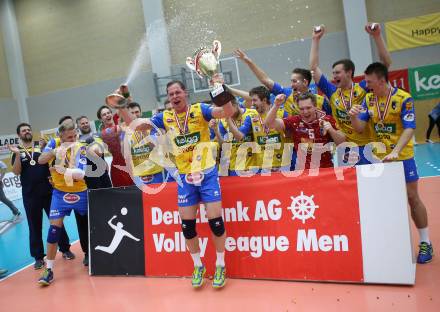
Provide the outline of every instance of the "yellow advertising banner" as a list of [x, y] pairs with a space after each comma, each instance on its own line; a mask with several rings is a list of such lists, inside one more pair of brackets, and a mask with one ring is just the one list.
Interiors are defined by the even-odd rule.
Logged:
[[403, 19], [385, 23], [385, 27], [388, 47], [389, 51], [393, 51], [435, 44], [440, 44], [440, 12], [428, 15], [420, 16], [413, 18]]

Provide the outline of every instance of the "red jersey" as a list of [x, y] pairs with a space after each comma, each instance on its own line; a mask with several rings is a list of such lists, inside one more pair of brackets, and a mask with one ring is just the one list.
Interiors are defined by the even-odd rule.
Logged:
[[119, 135], [117, 132], [117, 126], [115, 126], [106, 128], [102, 130], [101, 137], [103, 141], [107, 144], [109, 150], [113, 157], [110, 172], [113, 187], [129, 186], [134, 184], [129, 174], [128, 173], [117, 168], [116, 165], [124, 167], [126, 166], [125, 160], [123, 154], [122, 156], [121, 142], [123, 139], [123, 131]]
[[[333, 141], [329, 134], [323, 135], [323, 130], [321, 126], [321, 121], [326, 121], [330, 122], [333, 128], [337, 130], [336, 122], [331, 115], [326, 115], [324, 111], [317, 110], [317, 119], [309, 123], [305, 122], [300, 115], [291, 116], [283, 119], [286, 131], [286, 137], [289, 136], [293, 139], [295, 149], [297, 153], [297, 164], [299, 164], [305, 161], [305, 169], [309, 169], [312, 158], [312, 153], [317, 155], [318, 158], [320, 154], [320, 163], [319, 167], [323, 168], [328, 167], [333, 167], [332, 157], [332, 153], [328, 150], [321, 153], [318, 146], [315, 146], [314, 143], [320, 143], [323, 145]], [[300, 147], [302, 151], [298, 151]], [[304, 160], [304, 155], [307, 158]], [[299, 168], [299, 165], [295, 166]]]

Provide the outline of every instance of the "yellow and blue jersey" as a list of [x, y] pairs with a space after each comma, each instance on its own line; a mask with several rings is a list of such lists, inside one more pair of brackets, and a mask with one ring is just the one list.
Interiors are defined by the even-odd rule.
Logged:
[[252, 166], [256, 165], [256, 155], [252, 152], [251, 148], [245, 149], [239, 149], [242, 143], [249, 142], [255, 142], [254, 137], [252, 130], [252, 116], [258, 116], [257, 110], [243, 108], [243, 112], [239, 118], [234, 120], [239, 131], [246, 134], [243, 139], [239, 141], [235, 139], [233, 135], [229, 130], [228, 124], [224, 118], [219, 124], [219, 131], [225, 143], [232, 143], [230, 157], [229, 170], [237, 171], [248, 170]]
[[[256, 155], [256, 165], [261, 169], [268, 169], [284, 167], [290, 167], [290, 159], [284, 163], [282, 161], [285, 140], [285, 136], [284, 132], [277, 131], [274, 129], [266, 129], [263, 124], [266, 117], [267, 113], [261, 115], [257, 114], [251, 114], [251, 124], [245, 124], [240, 131], [246, 136], [252, 132], [255, 140], [261, 149], [261, 152]], [[280, 143], [280, 148], [274, 149], [274, 153], [271, 159], [269, 159], [271, 153], [266, 153], [264, 152], [270, 144], [276, 144]], [[277, 112], [277, 118], [283, 119], [288, 117], [287, 112], [283, 109], [279, 109]]]
[[[351, 90], [342, 90], [333, 84], [322, 74], [318, 86], [322, 92], [326, 95], [329, 100], [332, 114], [337, 123], [338, 128], [346, 135], [347, 141], [356, 143], [359, 146], [364, 146], [372, 141], [372, 131], [371, 127], [367, 127], [363, 133], [357, 133], [352, 126], [349, 114], [347, 109], [344, 105], [344, 101], [349, 104]], [[367, 93], [367, 89], [365, 79], [359, 83], [353, 83], [353, 89], [352, 106], [357, 105], [361, 105]], [[342, 93], [343, 99], [341, 98], [340, 93]]]
[[[397, 88], [393, 88], [388, 110], [385, 115], [382, 123], [379, 118], [378, 104], [382, 114], [384, 112], [387, 98], [386, 96], [377, 98], [376, 104], [376, 96], [372, 93], [367, 94], [362, 105], [364, 111], [359, 115], [359, 119], [367, 122], [372, 125], [378, 141], [384, 143], [386, 147], [386, 152], [381, 154], [375, 153], [380, 159], [392, 152], [404, 130], [408, 128], [416, 129], [414, 101], [409, 93]], [[399, 155], [398, 160], [406, 160], [414, 157], [413, 141], [411, 139], [406, 146], [402, 150]]]
[[[294, 93], [292, 87], [284, 88], [280, 84], [275, 82], [271, 92], [273, 95], [283, 94], [287, 97], [283, 105], [285, 110], [289, 116], [299, 115], [300, 113], [299, 107], [297, 102], [297, 98]], [[320, 110], [324, 111], [328, 115], [332, 114], [331, 108], [327, 100], [321, 95], [315, 94], [317, 107]]]
[[135, 130], [130, 136], [130, 145], [131, 163], [133, 175], [139, 177], [150, 175], [153, 175], [162, 171], [164, 169], [154, 162], [150, 160], [150, 154], [154, 148], [153, 141], [146, 139], [149, 135], [152, 135], [149, 130], [145, 131], [139, 131]]
[[[184, 133], [180, 133], [179, 127], [175, 119], [174, 110], [161, 112], [150, 119], [158, 128], [166, 130], [168, 138], [171, 140], [173, 148], [173, 154], [177, 168], [180, 174], [185, 174], [202, 171], [216, 165], [216, 160], [214, 156], [214, 152], [216, 148], [216, 144], [210, 140], [210, 132], [208, 124], [213, 117], [212, 114], [213, 107], [203, 103], [197, 103], [188, 107], [189, 111], [187, 129], [184, 129]], [[176, 114], [180, 124], [183, 127], [185, 120], [186, 112]]]
[[[58, 164], [67, 168], [76, 168], [84, 170], [87, 163], [86, 152], [87, 147], [83, 144], [79, 142], [75, 142], [71, 147], [67, 149], [65, 159], [52, 159], [49, 163], [51, 166], [61, 161], [61, 163]], [[80, 192], [85, 191], [87, 187], [84, 179], [79, 180], [67, 181], [64, 175], [59, 173], [55, 170], [51, 170], [51, 175], [54, 189], [64, 192]], [[45, 147], [43, 152], [49, 152], [54, 149], [60, 146], [61, 142], [59, 137], [51, 139]]]

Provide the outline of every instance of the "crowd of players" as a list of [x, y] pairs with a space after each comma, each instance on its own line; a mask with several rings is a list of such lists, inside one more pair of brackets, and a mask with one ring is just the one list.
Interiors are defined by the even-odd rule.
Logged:
[[[388, 74], [391, 58], [382, 39], [380, 24], [367, 24], [364, 29], [373, 38], [381, 61], [370, 64], [365, 70], [365, 79], [359, 83], [353, 82], [355, 66], [351, 60], [343, 59], [333, 63], [331, 80], [324, 75], [319, 66], [319, 44], [326, 31], [324, 24], [313, 30], [309, 68], [293, 68], [289, 88], [274, 81], [240, 49], [234, 51], [235, 56], [246, 64], [262, 84], [247, 91], [227, 87], [236, 99], [222, 106], [216, 106], [209, 103], [190, 103], [185, 85], [180, 81], [168, 82], [166, 107], [150, 118], [141, 118], [141, 106], [132, 99], [127, 86], [121, 86], [113, 95], [127, 100], [128, 105], [120, 106], [109, 100], [97, 110], [97, 118], [103, 122], [100, 133], [92, 133], [88, 117], [82, 116], [76, 119], [66, 115], [59, 122], [58, 137], [34, 145], [31, 125], [24, 122], [16, 127], [21, 141], [20, 146], [11, 146], [13, 172], [21, 177], [24, 205], [29, 226], [31, 255], [35, 258], [35, 269], [45, 268], [38, 284], [49, 285], [53, 280], [53, 265], [58, 246], [65, 259], [72, 259], [76, 256], [70, 251], [69, 239], [63, 227], [63, 219], [74, 210], [84, 257], [83, 265], [88, 265], [88, 249], [87, 189], [153, 184], [176, 181], [178, 185], [178, 206], [187, 247], [194, 262], [192, 287], [201, 287], [206, 270], [201, 258], [196, 225], [197, 210], [201, 201], [205, 204], [216, 251], [215, 273], [212, 284], [215, 288], [224, 287], [226, 280], [225, 251], [226, 230], [223, 219], [219, 176], [239, 176], [245, 178], [257, 174], [339, 166], [352, 166], [381, 162], [402, 161], [407, 185], [407, 194], [412, 218], [418, 230], [420, 239], [418, 263], [431, 262], [433, 250], [429, 237], [426, 209], [418, 194], [417, 185], [418, 177], [412, 140], [415, 127], [415, 115], [414, 102], [409, 93], [389, 85]], [[45, 262], [42, 236], [42, 213], [43, 209], [51, 221], [47, 239], [47, 257]], [[309, 88], [313, 79], [322, 95], [312, 93]], [[113, 156], [109, 167], [103, 157], [107, 151]], [[213, 82], [223, 83], [221, 75], [214, 75]]]

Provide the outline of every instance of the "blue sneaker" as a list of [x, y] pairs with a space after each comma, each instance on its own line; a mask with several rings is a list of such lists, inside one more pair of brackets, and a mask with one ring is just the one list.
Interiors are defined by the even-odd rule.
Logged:
[[433, 249], [432, 244], [429, 244], [425, 242], [421, 242], [419, 246], [420, 249], [419, 250], [417, 261], [417, 263], [421, 264], [428, 263], [431, 261], [432, 261], [433, 253]]
[[203, 266], [199, 267], [197, 265], [194, 269], [192, 277], [192, 285], [194, 288], [198, 288], [202, 286], [204, 281], [204, 277], [206, 272], [206, 268]]
[[54, 275], [51, 269], [47, 269], [47, 267], [38, 281], [38, 283], [42, 286], [49, 286], [53, 280], [54, 279]]
[[221, 266], [216, 266], [216, 268], [212, 284], [213, 289], [214, 288], [221, 288], [225, 286], [226, 281], [226, 277], [225, 275], [226, 271], [225, 267]]

